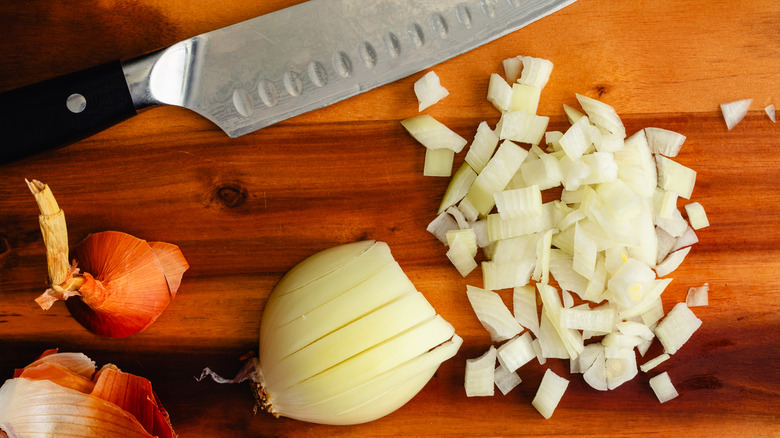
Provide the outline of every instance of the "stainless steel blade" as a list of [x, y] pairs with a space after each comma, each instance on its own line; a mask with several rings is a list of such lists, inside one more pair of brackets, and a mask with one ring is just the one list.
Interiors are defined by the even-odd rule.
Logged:
[[186, 40], [158, 52], [125, 62], [123, 67], [136, 108], [165, 104], [182, 106], [197, 112], [215, 123], [231, 137], [237, 137], [299, 114], [328, 105], [420, 71], [498, 38], [571, 4], [576, 0], [311, 0], [304, 3]]

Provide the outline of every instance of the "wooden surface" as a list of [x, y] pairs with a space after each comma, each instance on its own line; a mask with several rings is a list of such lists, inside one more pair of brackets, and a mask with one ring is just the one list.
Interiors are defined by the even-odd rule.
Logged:
[[[435, 213], [447, 179], [422, 177], [423, 149], [403, 131], [398, 121], [417, 113], [412, 87], [419, 74], [320, 110], [233, 140], [202, 118], [179, 108], [157, 108], [80, 143], [37, 157], [0, 166], [0, 381], [47, 348], [84, 352], [95, 359], [150, 378], [181, 437], [530, 435], [773, 436], [780, 434], [780, 356], [778, 352], [780, 245], [780, 129], [762, 111], [770, 103], [780, 104], [780, 5], [764, 0], [647, 0], [639, 1], [581, 0], [570, 7], [499, 40], [433, 68], [452, 94], [428, 112], [470, 140], [479, 121], [496, 122], [497, 114], [484, 99], [489, 73], [499, 72], [502, 59], [521, 54], [550, 59], [556, 65], [538, 112], [551, 117], [551, 128], [565, 128], [561, 104], [576, 105], [575, 92], [598, 97], [616, 108], [630, 132], [650, 125], [676, 130], [689, 137], [676, 161], [699, 171], [693, 199], [703, 204], [711, 221], [664, 296], [666, 309], [684, 299], [688, 287], [710, 283], [710, 306], [694, 309], [704, 324], [680, 352], [656, 371], [668, 371], [681, 396], [662, 406], [649, 388], [645, 374], [609, 393], [596, 392], [575, 375], [553, 418], [544, 421], [530, 404], [545, 368], [536, 364], [520, 369], [524, 382], [507, 396], [467, 399], [462, 388], [465, 359], [481, 354], [491, 341], [472, 313], [465, 296], [466, 284], [481, 285], [478, 271], [463, 280], [448, 263], [442, 246], [424, 229]], [[325, 427], [253, 413], [249, 387], [194, 381], [204, 366], [230, 376], [240, 368], [239, 356], [257, 348], [259, 322], [266, 296], [285, 271], [316, 250], [364, 238], [384, 240], [415, 284], [465, 340], [462, 349], [409, 404], [380, 421], [353, 427]], [[0, 1], [0, 91], [114, 59], [134, 56], [197, 34], [290, 5], [296, 1], [56, 0]], [[155, 324], [141, 334], [122, 340], [95, 338], [72, 319], [62, 302], [43, 312], [33, 300], [45, 288], [46, 266], [34, 201], [23, 178], [37, 178], [49, 184], [66, 213], [72, 245], [94, 231], [115, 230], [180, 245], [190, 264], [176, 300]], [[744, 98], [755, 99], [748, 117], [729, 133], [720, 115], [718, 104]], [[550, 361], [547, 366], [568, 378], [568, 362]]]

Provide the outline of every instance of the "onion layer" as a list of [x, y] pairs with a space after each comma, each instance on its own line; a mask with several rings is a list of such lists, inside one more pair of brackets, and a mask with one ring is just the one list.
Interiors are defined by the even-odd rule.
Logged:
[[356, 424], [375, 420], [401, 407], [422, 389], [442, 362], [455, 355], [462, 342], [451, 325], [442, 318], [411, 282], [394, 259], [386, 242], [361, 241], [324, 250], [304, 260], [286, 274], [269, 296], [261, 322], [259, 362], [255, 379], [259, 404], [270, 413], [304, 421], [327, 424]]

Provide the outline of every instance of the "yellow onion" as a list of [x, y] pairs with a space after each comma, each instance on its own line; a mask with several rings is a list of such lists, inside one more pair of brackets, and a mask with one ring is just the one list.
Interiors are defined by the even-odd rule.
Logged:
[[323, 424], [358, 424], [378, 419], [401, 407], [419, 392], [432, 377], [442, 362], [454, 356], [462, 342], [450, 324], [445, 321], [415, 287], [394, 259], [386, 242], [361, 241], [327, 249], [309, 257], [289, 271], [270, 294], [261, 321], [259, 363], [254, 377], [259, 405], [274, 415]]
[[152, 390], [151, 383], [145, 378], [122, 372], [115, 365], [108, 364], [96, 371], [95, 363], [82, 353], [58, 353], [56, 349], [45, 351], [41, 357], [26, 367], [16, 371], [14, 378], [7, 380], [0, 389], [0, 436], [21, 437], [27, 436], [89, 438], [108, 437], [171, 438], [176, 437], [169, 420], [169, 416]]
[[45, 310], [58, 300], [64, 300], [73, 317], [92, 333], [108, 337], [124, 337], [140, 332], [156, 320], [173, 299], [180, 284], [182, 276], [189, 266], [177, 245], [160, 242], [148, 242], [125, 233], [110, 231], [91, 234], [73, 248], [73, 264], [69, 264], [69, 252], [67, 232], [63, 211], [59, 207], [48, 186], [38, 181], [27, 181], [28, 185], [35, 197], [41, 212], [39, 221], [47, 252], [50, 288], [35, 300]]

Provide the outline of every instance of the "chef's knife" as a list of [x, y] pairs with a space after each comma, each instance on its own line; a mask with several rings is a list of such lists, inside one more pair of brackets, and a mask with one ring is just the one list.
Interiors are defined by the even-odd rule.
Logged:
[[311, 0], [297, 5], [185, 40], [164, 49], [129, 60], [113, 62], [0, 94], [0, 131], [5, 139], [0, 149], [0, 162], [18, 158], [83, 139], [137, 114], [141, 110], [161, 105], [178, 105], [194, 111], [210, 120], [232, 137], [237, 137], [299, 114], [322, 107], [423, 70], [507, 34], [566, 6], [576, 0]]

